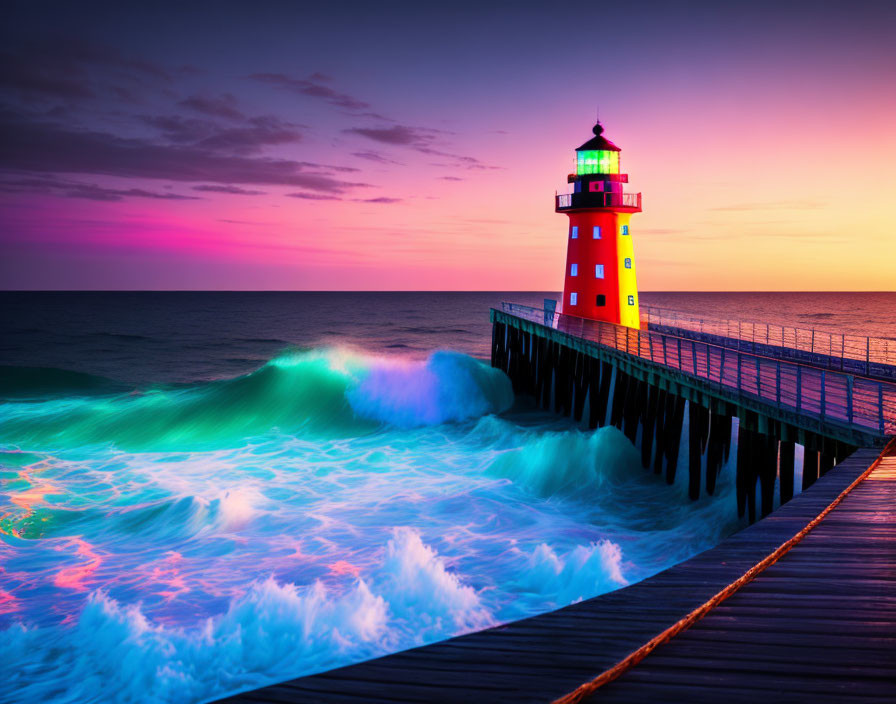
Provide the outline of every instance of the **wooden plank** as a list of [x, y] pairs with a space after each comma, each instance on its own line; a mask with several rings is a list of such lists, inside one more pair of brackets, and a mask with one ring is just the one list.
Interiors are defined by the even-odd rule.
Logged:
[[[768, 663], [770, 667], [796, 670], [808, 674], [806, 667], [812, 668], [817, 665], [826, 668], [830, 671], [838, 667], [859, 668], [867, 668], [871, 670], [871, 676], [878, 676], [893, 664], [893, 655], [885, 650], [867, 651], [842, 650], [835, 661], [831, 660], [829, 650], [812, 646], [794, 649], [771, 646], [764, 644], [751, 644], [743, 643], [733, 660], [754, 663]], [[676, 642], [670, 643], [663, 653], [656, 653], [654, 662], [684, 660], [687, 667], [693, 667], [698, 661], [701, 668], [727, 669], [731, 666], [732, 659], [723, 655], [707, 659], [705, 647], [700, 643]]]
[[775, 704], [805, 704], [808, 700], [816, 704], [843, 704], [844, 700], [861, 704], [892, 704], [892, 697], [887, 692], [875, 694], [860, 692], [850, 692], [846, 700], [842, 692], [830, 690], [807, 693], [803, 691], [789, 689], [780, 682], [764, 686], [757, 681], [745, 679], [735, 684], [716, 681], [699, 681], [687, 683], [653, 682], [639, 682], [636, 689], [629, 684], [623, 691], [619, 683], [612, 683], [602, 690], [599, 698], [593, 698], [594, 702], [662, 702], [666, 704], [696, 704], [700, 703], [715, 704], [722, 702], [726, 704], [754, 704], [758, 701], [769, 701]]

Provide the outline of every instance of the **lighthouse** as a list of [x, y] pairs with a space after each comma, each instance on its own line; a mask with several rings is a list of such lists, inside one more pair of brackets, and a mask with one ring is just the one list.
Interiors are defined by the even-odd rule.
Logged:
[[574, 186], [572, 192], [556, 195], [555, 212], [568, 214], [569, 219], [567, 256], [562, 308], [564, 314], [623, 325], [634, 328], [640, 327], [635, 265], [630, 222], [631, 215], [641, 211], [641, 193], [625, 193], [622, 185], [628, 183], [628, 175], [620, 172], [620, 148], [604, 137], [602, 125], [598, 122], [593, 129], [594, 137], [576, 149], [576, 171], [568, 176], [568, 182]]

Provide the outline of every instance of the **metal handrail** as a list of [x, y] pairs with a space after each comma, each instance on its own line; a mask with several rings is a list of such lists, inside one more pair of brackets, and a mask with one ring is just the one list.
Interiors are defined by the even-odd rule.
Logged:
[[896, 384], [874, 380], [839, 371], [834, 371], [760, 355], [698, 340], [655, 331], [634, 329], [607, 322], [591, 320], [506, 302], [501, 304], [504, 312], [616, 350], [624, 352], [736, 390], [743, 395], [758, 398], [779, 408], [791, 409], [802, 415], [838, 421], [866, 431], [871, 430], [884, 435], [896, 435]]
[[[871, 376], [896, 379], [896, 339], [843, 334], [818, 329], [697, 316], [682, 312], [658, 307], [641, 306], [641, 319], [653, 328], [674, 328], [712, 336], [719, 339], [713, 341], [724, 346], [756, 353], [767, 353], [770, 347], [802, 353], [803, 360], [830, 368]], [[818, 357], [810, 359], [805, 355], [813, 355]]]
[[585, 192], [583, 193], [557, 193], [555, 197], [556, 209], [573, 207], [573, 200], [574, 196], [581, 196], [588, 199], [589, 207], [627, 207], [640, 209], [642, 201], [642, 193], [592, 192]]

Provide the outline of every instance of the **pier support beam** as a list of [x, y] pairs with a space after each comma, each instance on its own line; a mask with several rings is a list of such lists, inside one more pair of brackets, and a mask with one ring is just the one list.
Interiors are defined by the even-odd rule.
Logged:
[[686, 401], [680, 397], [667, 394], [667, 400], [664, 427], [664, 440], [666, 464], [666, 482], [670, 485], [674, 483], [676, 472], [681, 439]]
[[784, 504], [793, 497], [794, 485], [795, 444], [791, 441], [780, 441], [780, 448], [779, 477], [780, 482], [779, 493], [780, 503]]
[[804, 453], [802, 479], [802, 490], [805, 490], [811, 486], [818, 477], [819, 457], [817, 450], [812, 449], [808, 446], [805, 446]]
[[657, 407], [660, 391], [656, 386], [648, 385], [647, 400], [645, 410], [643, 417], [643, 426], [641, 440], [641, 452], [642, 466], [646, 469], [650, 468], [654, 441], [654, 432], [656, 425], [658, 408]]
[[700, 495], [702, 460], [706, 447], [710, 429], [709, 425], [710, 415], [709, 410], [691, 401], [689, 405], [689, 464], [688, 468], [689, 478], [689, 497], [693, 500], [698, 499]]
[[762, 518], [771, 513], [774, 507], [774, 491], [778, 470], [778, 441], [770, 435], [760, 435], [758, 439], [760, 455], [758, 467], [761, 499], [761, 512]]
[[709, 435], [706, 454], [706, 463], [705, 484], [706, 492], [710, 495], [714, 494], [717, 476], [722, 466], [727, 459], [730, 448], [731, 434], [731, 417], [712, 412], [710, 419]]

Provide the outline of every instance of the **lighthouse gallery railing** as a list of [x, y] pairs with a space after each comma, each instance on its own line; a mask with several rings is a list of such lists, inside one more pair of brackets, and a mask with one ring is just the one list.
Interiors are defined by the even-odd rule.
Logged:
[[641, 209], [642, 193], [585, 192], [583, 193], [574, 193], [556, 194], [555, 201], [556, 209], [564, 209], [573, 207], [574, 200], [578, 197], [587, 198], [587, 204], [581, 207], [620, 207]]
[[768, 357], [666, 333], [633, 329], [606, 322], [585, 319], [527, 306], [504, 302], [502, 312], [614, 349], [627, 353], [736, 390], [741, 393], [801, 414], [839, 421], [867, 430], [874, 430], [884, 435], [896, 435], [896, 384], [860, 377], [850, 374]]

